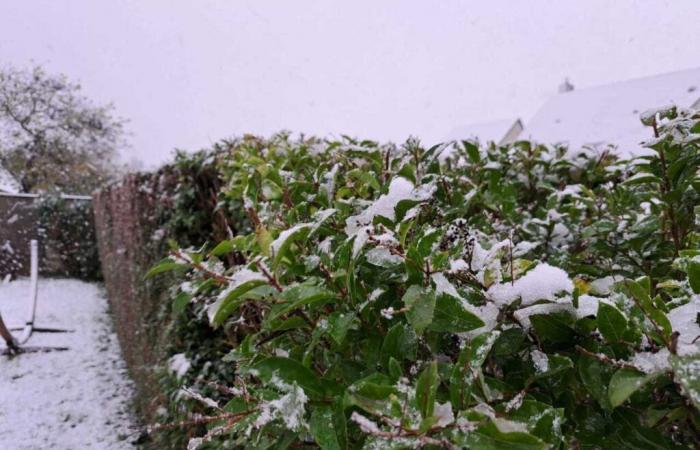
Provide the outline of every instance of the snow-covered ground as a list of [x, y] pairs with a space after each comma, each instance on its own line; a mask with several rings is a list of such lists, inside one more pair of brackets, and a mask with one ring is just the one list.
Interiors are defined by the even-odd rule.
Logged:
[[[130, 412], [132, 389], [107, 310], [107, 303], [100, 285], [74, 280], [40, 279], [38, 304], [35, 323], [39, 326], [73, 329], [73, 333], [51, 334], [34, 334], [25, 346], [68, 346], [71, 350], [60, 352], [23, 354], [11, 359], [0, 355], [0, 449], [14, 450], [29, 449], [98, 449], [110, 450], [133, 449], [135, 422]], [[28, 308], [29, 279], [22, 279], [4, 284], [0, 280], [0, 311], [9, 327], [18, 326], [25, 321]], [[5, 348], [0, 338], [0, 350]]]

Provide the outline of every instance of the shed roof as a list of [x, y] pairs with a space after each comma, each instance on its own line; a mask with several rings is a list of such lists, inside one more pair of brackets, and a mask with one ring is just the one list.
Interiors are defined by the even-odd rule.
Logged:
[[700, 105], [700, 68], [619, 82], [601, 86], [565, 92], [552, 96], [526, 125], [522, 137], [545, 143], [567, 143], [572, 149], [588, 145], [594, 146], [610, 143], [617, 146], [621, 155], [628, 156], [641, 154], [647, 151], [639, 143], [651, 137], [649, 128], [642, 125], [639, 118], [641, 113], [647, 110], [671, 104], [686, 108]]
[[520, 120], [516, 118], [508, 119], [486, 122], [471, 124], [455, 128], [445, 137], [445, 141], [469, 139], [478, 139], [481, 143], [494, 142], [497, 144], [504, 144], [506, 139], [513, 130], [519, 127], [522, 128], [522, 124]]

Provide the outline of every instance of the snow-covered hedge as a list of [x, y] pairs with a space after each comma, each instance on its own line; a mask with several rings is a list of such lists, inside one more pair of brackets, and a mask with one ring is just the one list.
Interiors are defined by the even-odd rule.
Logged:
[[38, 198], [36, 205], [36, 212], [38, 220], [38, 234], [46, 248], [50, 248], [58, 261], [56, 265], [61, 268], [60, 274], [87, 280], [98, 280], [101, 276], [92, 206], [90, 201], [77, 201], [49, 195]]
[[[203, 248], [181, 248], [174, 242], [169, 256], [151, 270], [151, 277], [171, 269], [182, 275], [173, 307], [226, 330], [232, 350], [223, 359], [237, 370], [224, 386], [199, 377], [198, 386], [213, 386], [218, 393], [214, 399], [196, 388], [183, 390], [180, 395], [202, 405], [189, 424], [207, 426], [208, 432], [190, 441], [190, 448], [236, 448], [411, 449], [415, 448], [524, 449], [570, 448], [637, 449], [694, 448], [700, 435], [700, 246], [696, 216], [700, 187], [700, 114], [671, 108], [645, 114], [655, 155], [623, 163], [607, 151], [575, 151], [520, 142], [508, 147], [480, 147], [472, 142], [426, 148], [411, 140], [401, 147], [370, 142], [293, 140], [282, 134], [267, 141], [244, 138], [221, 160], [221, 204], [241, 201], [254, 230]], [[172, 362], [180, 377], [192, 370], [184, 354]]]

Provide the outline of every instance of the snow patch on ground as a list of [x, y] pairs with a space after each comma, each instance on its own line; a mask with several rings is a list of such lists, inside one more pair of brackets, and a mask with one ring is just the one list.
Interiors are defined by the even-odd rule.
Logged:
[[[133, 449], [135, 421], [130, 412], [130, 404], [133, 391], [107, 309], [107, 303], [100, 285], [73, 280], [40, 279], [39, 284], [39, 297], [36, 316], [37, 326], [64, 328], [76, 330], [72, 333], [32, 335], [26, 346], [68, 346], [70, 350], [62, 352], [23, 354], [12, 359], [0, 356], [0, 448], [16, 450], [43, 449], [91, 449], [110, 450]], [[9, 327], [19, 326], [25, 321], [28, 308], [29, 279], [21, 279], [0, 286], [0, 311]], [[4, 349], [4, 342], [0, 341], [0, 349]]]

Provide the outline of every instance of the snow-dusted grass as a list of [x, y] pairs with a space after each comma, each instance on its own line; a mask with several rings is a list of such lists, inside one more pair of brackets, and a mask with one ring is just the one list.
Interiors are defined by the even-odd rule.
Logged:
[[[60, 352], [24, 354], [12, 359], [0, 356], [0, 449], [98, 449], [110, 450], [135, 448], [130, 442], [134, 440], [135, 422], [130, 413], [130, 400], [132, 389], [107, 310], [107, 303], [100, 285], [73, 280], [40, 279], [39, 284], [39, 296], [36, 319], [37, 326], [65, 328], [76, 330], [72, 333], [50, 334], [34, 334], [26, 346], [68, 346], [71, 350]], [[0, 311], [9, 327], [18, 326], [24, 322], [27, 313], [29, 279], [23, 279], [5, 284], [0, 283]]]

